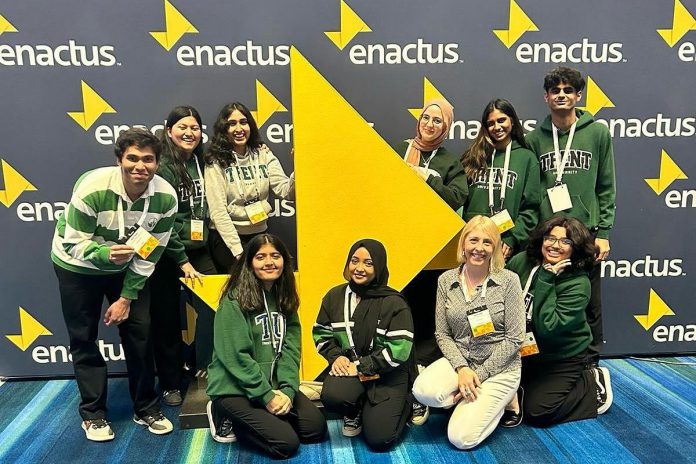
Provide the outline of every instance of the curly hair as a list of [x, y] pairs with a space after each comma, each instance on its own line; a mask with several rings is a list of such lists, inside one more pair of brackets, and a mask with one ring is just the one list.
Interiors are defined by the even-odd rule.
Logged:
[[526, 252], [529, 257], [539, 263], [543, 262], [542, 248], [544, 237], [548, 235], [554, 227], [560, 227], [565, 228], [567, 238], [572, 241], [571, 268], [576, 269], [583, 269], [587, 271], [591, 270], [594, 265], [597, 249], [594, 243], [594, 237], [583, 223], [574, 218], [562, 216], [554, 216], [539, 224], [536, 229], [531, 232], [529, 238]]
[[574, 88], [576, 92], [581, 92], [585, 86], [585, 81], [581, 74], [578, 70], [568, 67], [560, 66], [546, 73], [544, 80], [544, 89], [547, 93], [552, 88], [562, 83], [568, 84]]
[[236, 110], [242, 113], [248, 122], [250, 130], [249, 138], [246, 145], [253, 150], [260, 148], [263, 144], [257, 124], [250, 111], [245, 105], [239, 102], [232, 102], [224, 106], [219, 113], [213, 128], [213, 136], [208, 150], [205, 157], [205, 162], [210, 165], [217, 162], [223, 169], [234, 163], [233, 146], [228, 137], [228, 130], [230, 126], [228, 119], [232, 113]]

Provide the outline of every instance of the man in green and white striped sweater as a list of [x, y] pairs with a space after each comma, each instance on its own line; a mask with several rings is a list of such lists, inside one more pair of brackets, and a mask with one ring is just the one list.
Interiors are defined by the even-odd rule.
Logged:
[[150, 296], [147, 281], [168, 242], [177, 209], [177, 196], [172, 186], [156, 175], [161, 147], [157, 138], [146, 130], [131, 128], [120, 135], [114, 147], [119, 166], [99, 168], [83, 174], [75, 185], [70, 203], [64, 214], [58, 221], [53, 239], [51, 256], [58, 279], [63, 313], [70, 340], [70, 348], [76, 378], [81, 396], [79, 411], [87, 438], [94, 441], [109, 441], [115, 436], [106, 418], [107, 378], [106, 364], [96, 344], [102, 305], [105, 296], [110, 305], [104, 316], [105, 325], [118, 325], [125, 354], [129, 381], [129, 389], [134, 405], [134, 421], [156, 434], [165, 434], [173, 429], [171, 422], [161, 413], [158, 396], [154, 387], [154, 361], [150, 336], [149, 302]]

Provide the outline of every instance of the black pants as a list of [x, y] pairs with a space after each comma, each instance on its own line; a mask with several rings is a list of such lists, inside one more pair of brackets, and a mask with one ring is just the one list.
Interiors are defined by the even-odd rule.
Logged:
[[267, 411], [265, 407], [242, 396], [231, 396], [219, 397], [214, 400], [213, 406], [221, 417], [225, 417], [231, 420], [233, 424], [233, 430], [240, 443], [247, 443], [258, 448], [276, 459], [284, 459], [296, 454], [300, 444], [322, 441], [325, 437], [327, 432], [327, 426], [325, 418], [316, 406], [302, 392], [297, 392], [293, 402], [293, 406], [289, 413], [283, 416], [277, 416]]
[[[54, 265], [59, 284], [63, 316], [66, 324], [70, 342], [70, 349], [75, 375], [81, 398], [79, 409], [80, 416], [85, 420], [105, 418], [107, 409], [107, 366], [96, 344], [104, 297], [110, 304], [119, 299], [122, 288], [124, 273], [109, 275], [90, 275], [75, 273]], [[118, 326], [126, 360], [130, 395], [134, 404], [134, 410], [137, 415], [144, 416], [160, 411], [159, 400], [154, 388], [154, 367], [150, 328], [149, 302], [150, 296], [148, 284], [139, 293], [139, 298], [131, 302], [129, 317]]]
[[[236, 260], [217, 230], [210, 228], [209, 239], [208, 241], [210, 249], [210, 254], [217, 270], [218, 274], [230, 274], [230, 269]], [[255, 236], [259, 234], [245, 235], [240, 234], [239, 236], [243, 248]]]
[[597, 363], [604, 343], [603, 336], [602, 314], [601, 291], [601, 263], [597, 263], [593, 268], [590, 274], [591, 291], [590, 300], [585, 312], [587, 321], [590, 327], [592, 336], [592, 341], [588, 349], [588, 357], [587, 361], [591, 363]]
[[524, 419], [531, 425], [543, 427], [555, 424], [596, 417], [598, 407], [595, 382], [593, 373], [585, 368], [586, 353], [560, 361], [548, 362], [539, 362], [532, 356], [523, 358], [522, 375], [522, 384], [525, 388], [524, 403]]
[[[411, 414], [411, 398], [407, 372], [400, 372], [398, 376], [392, 376], [386, 383], [381, 380], [369, 382], [364, 384], [355, 377], [340, 377], [329, 375], [325, 378], [322, 390], [321, 400], [326, 409], [350, 417], [355, 417], [362, 407], [363, 432], [364, 438], [368, 446], [375, 451], [386, 451], [393, 447], [402, 435], [405, 425]], [[372, 382], [378, 382], [374, 388], [381, 390], [379, 396], [381, 400], [375, 404], [367, 398], [367, 389], [372, 388]]]
[[[161, 390], [172, 390], [180, 388], [183, 362], [183, 348], [181, 315], [181, 283], [179, 279], [183, 274], [178, 264], [167, 255], [163, 255], [156, 265], [155, 270], [149, 279], [151, 292], [150, 311], [153, 345], [155, 360]], [[190, 264], [199, 272], [206, 274], [215, 274], [215, 268], [206, 246], [198, 249], [186, 251]], [[201, 324], [197, 319], [197, 333]], [[212, 334], [212, 321], [210, 330]]]
[[439, 270], [423, 270], [417, 274], [411, 282], [403, 289], [402, 293], [406, 299], [411, 309], [414, 325], [414, 345], [417, 364], [427, 366], [443, 356], [436, 342], [434, 334], [435, 330], [435, 312], [437, 285], [438, 278], [445, 271]]

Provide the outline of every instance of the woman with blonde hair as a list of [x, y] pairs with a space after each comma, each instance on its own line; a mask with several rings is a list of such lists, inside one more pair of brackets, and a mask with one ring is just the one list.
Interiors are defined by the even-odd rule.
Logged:
[[519, 279], [515, 274], [505, 269], [500, 233], [492, 219], [477, 215], [469, 221], [460, 235], [457, 258], [460, 266], [444, 273], [438, 280], [435, 338], [444, 356], [427, 367], [414, 382], [413, 393], [418, 401], [430, 407], [454, 408], [448, 427], [448, 440], [459, 449], [469, 449], [478, 445], [496, 428], [505, 408], [516, 392], [520, 382], [521, 366], [519, 350], [524, 337], [524, 304]]

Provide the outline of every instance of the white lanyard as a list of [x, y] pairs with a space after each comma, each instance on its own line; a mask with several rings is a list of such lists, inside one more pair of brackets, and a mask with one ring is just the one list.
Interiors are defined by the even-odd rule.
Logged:
[[[200, 181], [201, 189], [201, 203], [200, 201], [201, 209], [201, 218], [203, 218], [204, 214], [205, 189], [204, 182], [204, 178], [199, 165], [197, 157], [194, 155], [191, 156], [197, 169], [198, 177]], [[194, 201], [195, 187], [194, 191], [190, 192], [189, 197], [189, 201], [192, 217], [195, 217], [194, 208]]]
[[[509, 142], [505, 149], [505, 155], [502, 180], [501, 182], [500, 201], [500, 208], [503, 208], [504, 201], [506, 194], [507, 181], [509, 170], [509, 165], [512, 141]], [[493, 214], [494, 204], [494, 192], [493, 188], [494, 166], [495, 155], [497, 150], [494, 149], [491, 160], [491, 164], [488, 183], [489, 208]]]
[[[123, 206], [123, 199], [119, 197], [117, 209], [118, 217], [119, 239], [125, 239], [125, 222]], [[149, 209], [150, 199], [150, 193], [151, 185], [148, 185], [147, 196], [145, 197], [143, 210], [142, 214], [137, 222], [138, 227], [142, 225], [147, 215]]]
[[[471, 303], [476, 297], [470, 297], [468, 293], [468, 287], [465, 266], [463, 266], [460, 275], [460, 285], [461, 285], [465, 300], [467, 303]], [[489, 276], [488, 275], [482, 284], [482, 288], [481, 292], [479, 296], [485, 300], [487, 292], [487, 284], [489, 280]]]
[[[259, 161], [260, 153], [249, 150], [247, 150], [248, 155], [250, 159], [254, 158], [254, 153], [256, 153], [256, 157], [254, 167], [254, 172], [252, 174], [254, 177], [256, 189], [256, 201], [260, 200], [260, 182], [259, 178], [261, 174]], [[242, 183], [240, 177], [241, 166], [237, 154], [233, 151], [234, 156], [236, 164], [236, 172], [234, 178], [237, 187], [242, 198], [246, 203], [246, 196], [243, 184]]]
[[278, 312], [280, 324], [280, 330], [281, 338], [278, 342], [275, 337], [274, 332], [274, 325], [271, 313], [268, 307], [265, 291], [262, 290], [262, 292], [265, 310], [267, 317], [272, 346], [277, 357], [282, 351], [283, 344], [285, 335], [285, 330], [284, 326], [285, 322], [282, 313]]
[[[427, 169], [429, 168], [429, 165], [439, 149], [440, 148], [436, 148], [431, 154], [427, 161], [424, 162], [424, 168]], [[411, 149], [413, 144], [412, 140], [409, 144], [405, 154], [404, 154], [403, 158], [405, 161]]]
[[565, 147], [564, 154], [562, 158], [559, 150], [558, 129], [555, 125], [552, 124], [552, 129], [555, 155], [556, 175], [555, 185], [560, 185], [565, 167], [570, 157], [570, 150], [576, 127], [577, 121], [572, 124]]
[[353, 296], [354, 294], [350, 291], [350, 287], [346, 287], [344, 302], [344, 320], [348, 341], [351, 349], [355, 351], [355, 347], [350, 326], [350, 316], [354, 309], [357, 305], [357, 301], [353, 307], [353, 302], [357, 300], [357, 295], [354, 299]]
[[[532, 281], [534, 277], [540, 266], [541, 265], [536, 265], [530, 272], [530, 274], [526, 282], [523, 292], [523, 297], [528, 294], [531, 287]], [[531, 320], [530, 313], [532, 308], [531, 304], [527, 312], [527, 320]]]

